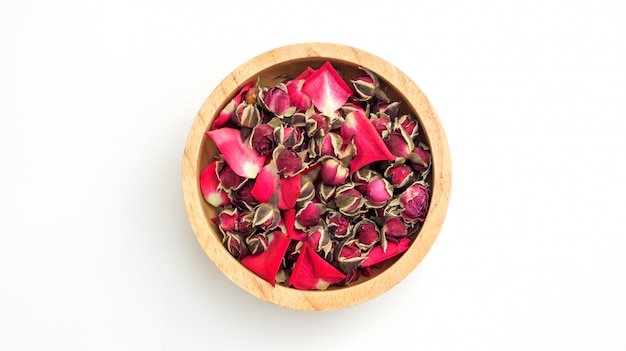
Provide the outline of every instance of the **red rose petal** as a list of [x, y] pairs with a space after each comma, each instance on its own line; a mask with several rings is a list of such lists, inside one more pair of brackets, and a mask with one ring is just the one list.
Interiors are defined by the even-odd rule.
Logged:
[[297, 111], [303, 111], [309, 109], [311, 105], [311, 100], [309, 96], [303, 92], [302, 93], [302, 88], [305, 82], [305, 79], [298, 79], [290, 81], [286, 84], [287, 91], [291, 104], [295, 106]]
[[283, 211], [283, 219], [287, 236], [295, 240], [302, 241], [306, 241], [308, 237], [304, 231], [299, 230], [295, 228], [295, 216], [296, 210], [294, 208]]
[[281, 179], [279, 182], [279, 192], [278, 207], [280, 210], [284, 210], [293, 209], [300, 194], [301, 187], [300, 182], [300, 174], [294, 176]]
[[205, 132], [213, 141], [223, 156], [225, 161], [237, 175], [248, 178], [256, 178], [256, 177], [265, 163], [266, 157], [257, 153], [254, 149], [250, 148], [247, 141], [241, 141], [241, 132], [237, 129], [225, 127]]
[[215, 160], [208, 165], [200, 174], [199, 180], [201, 192], [205, 200], [212, 206], [217, 207], [224, 206], [230, 204], [230, 200], [227, 195], [227, 193], [220, 189], [218, 189], [219, 181], [216, 170], [217, 161]]
[[276, 275], [280, 268], [283, 256], [285, 255], [291, 239], [283, 233], [279, 231], [274, 231], [266, 249], [261, 253], [257, 255], [249, 255], [243, 258], [241, 262], [244, 266], [274, 286], [276, 282]]
[[348, 85], [339, 75], [328, 60], [316, 71], [307, 78], [301, 90], [310, 97], [315, 107], [322, 113], [328, 116], [333, 116], [336, 111], [342, 106], [353, 93], [351, 89]]
[[253, 187], [249, 193], [260, 203], [268, 203], [271, 197], [276, 191], [278, 187], [280, 179], [275, 169], [272, 164], [266, 164], [261, 170], [257, 176]]
[[330, 285], [338, 283], [345, 279], [345, 275], [323, 259], [305, 242], [304, 242], [290, 278], [288, 284], [298, 289], [305, 290], [324, 290]]
[[376, 129], [361, 110], [354, 110], [345, 117], [345, 122], [341, 128], [341, 134], [344, 141], [348, 140], [353, 137], [356, 148], [356, 156], [350, 161], [350, 174], [354, 173], [364, 166], [373, 162], [384, 160], [395, 160], [395, 156], [390, 152], [382, 139]]
[[408, 249], [410, 241], [407, 237], [397, 242], [388, 242], [386, 250], [384, 253], [381, 245], [375, 246], [368, 254], [366, 259], [359, 265], [362, 267], [366, 267], [374, 265], [380, 263], [405, 251]]

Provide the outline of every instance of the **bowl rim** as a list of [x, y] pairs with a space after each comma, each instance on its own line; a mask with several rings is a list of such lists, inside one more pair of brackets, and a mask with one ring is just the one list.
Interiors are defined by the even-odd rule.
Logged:
[[[182, 183], [184, 203], [192, 230], [203, 250], [220, 271], [237, 285], [258, 298], [276, 305], [299, 310], [332, 310], [354, 306], [379, 296], [395, 286], [416, 268], [430, 250], [442, 227], [449, 203], [452, 179], [450, 151], [446, 135], [438, 116], [426, 96], [413, 80], [389, 62], [369, 52], [348, 45], [320, 42], [309, 42], [286, 45], [267, 51], [245, 62], [225, 77], [204, 101], [193, 122], [186, 141], [182, 165]], [[273, 286], [247, 269], [237, 260], [229, 254], [215, 234], [216, 228], [203, 211], [204, 201], [198, 183], [199, 167], [204, 135], [210, 124], [232, 93], [251, 80], [256, 79], [258, 73], [286, 63], [304, 60], [329, 60], [369, 68], [404, 96], [404, 101], [417, 115], [421, 127], [429, 141], [432, 163], [431, 197], [429, 211], [417, 237], [397, 261], [378, 275], [355, 285], [320, 291], [299, 290], [278, 284]]]

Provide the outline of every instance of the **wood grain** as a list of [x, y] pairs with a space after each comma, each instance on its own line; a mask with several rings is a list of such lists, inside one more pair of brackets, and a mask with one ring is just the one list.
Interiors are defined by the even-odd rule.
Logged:
[[[350, 307], [377, 297], [396, 285], [417, 267], [435, 242], [445, 219], [451, 192], [451, 161], [448, 143], [443, 127], [433, 107], [418, 86], [399, 69], [383, 59], [365, 51], [349, 46], [327, 43], [303, 43], [277, 48], [253, 58], [228, 75], [208, 97], [202, 105], [191, 127], [185, 147], [182, 168], [182, 185], [185, 204], [191, 226], [198, 241], [209, 258], [231, 281], [250, 293], [268, 302], [284, 307], [301, 310], [329, 310]], [[316, 69], [329, 59], [345, 77], [354, 77], [359, 72], [358, 67], [365, 67], [376, 73], [383, 84], [388, 86], [387, 92], [391, 99], [404, 101], [405, 112], [410, 112], [417, 116], [421, 124], [421, 133], [431, 150], [432, 164], [431, 181], [432, 189], [431, 202], [428, 215], [416, 239], [402, 256], [388, 263], [372, 277], [343, 288], [332, 287], [324, 291], [303, 291], [280, 285], [274, 287], [248, 270], [229, 254], [222, 244], [220, 232], [210, 218], [215, 217], [217, 212], [202, 198], [198, 182], [199, 173], [212, 160], [217, 148], [205, 134], [213, 120], [225, 105], [247, 82], [259, 78], [262, 84], [270, 85], [276, 82], [278, 77], [285, 74], [295, 77], [308, 66]]]

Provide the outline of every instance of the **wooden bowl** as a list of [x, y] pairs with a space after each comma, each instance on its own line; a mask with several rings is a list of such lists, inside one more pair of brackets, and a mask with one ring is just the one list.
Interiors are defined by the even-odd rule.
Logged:
[[[325, 43], [303, 43], [278, 48], [262, 54], [245, 63], [227, 76], [203, 103], [193, 123], [185, 146], [182, 173], [183, 194], [190, 224], [202, 248], [215, 265], [234, 283], [258, 298], [277, 305], [298, 310], [328, 310], [344, 308], [358, 304], [379, 296], [397, 284], [415, 269], [428, 252], [437, 237], [444, 220], [448, 206], [451, 187], [451, 163], [447, 139], [438, 116], [424, 94], [413, 81], [397, 68], [383, 59], [354, 47]], [[432, 168], [429, 181], [431, 185], [431, 201], [428, 214], [417, 236], [407, 251], [387, 262], [369, 278], [362, 277], [356, 283], [343, 287], [332, 287], [322, 291], [304, 291], [278, 284], [274, 287], [247, 269], [225, 249], [221, 241], [222, 235], [216, 225], [210, 219], [216, 216], [216, 210], [203, 199], [199, 186], [199, 174], [213, 158], [217, 150], [214, 144], [205, 134], [214, 119], [235, 94], [248, 82], [259, 79], [262, 84], [271, 85], [276, 84], [276, 77], [286, 74], [295, 77], [308, 67], [319, 68], [327, 59], [346, 77], [353, 77], [360, 71], [358, 67], [365, 67], [376, 73], [382, 84], [388, 86], [387, 94], [394, 101], [403, 101], [404, 108], [417, 117], [421, 125], [420, 133], [431, 150]]]

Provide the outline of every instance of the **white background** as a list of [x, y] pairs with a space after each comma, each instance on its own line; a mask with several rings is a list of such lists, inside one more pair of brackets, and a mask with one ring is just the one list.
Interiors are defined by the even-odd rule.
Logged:
[[[0, 4], [0, 333], [1, 350], [204, 350], [208, 349], [379, 350], [626, 350], [626, 193], [624, 168], [626, 100], [626, 12], [621, 1], [323, 1], [65, 1], [7, 0]], [[412, 78], [435, 106], [449, 139], [453, 165], [453, 188], [448, 215], [437, 241], [420, 266], [388, 293], [352, 308], [325, 312], [304, 312], [279, 307], [255, 298], [229, 281], [207, 258], [192, 233], [182, 201], [181, 172], [183, 150], [189, 128], [202, 102], [227, 74], [252, 57], [279, 46], [306, 41], [326, 41], [354, 46], [386, 59]]]

